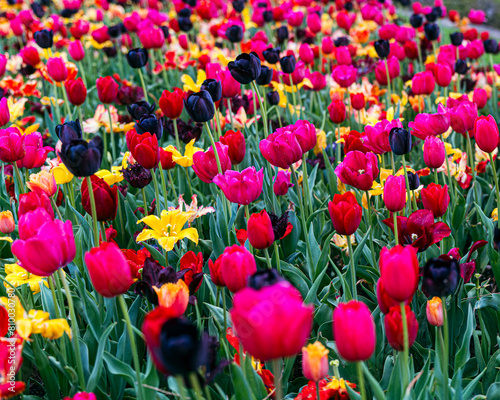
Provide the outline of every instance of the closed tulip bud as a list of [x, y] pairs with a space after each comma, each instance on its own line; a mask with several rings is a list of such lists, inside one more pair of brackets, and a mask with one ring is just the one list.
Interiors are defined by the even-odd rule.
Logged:
[[256, 83], [261, 86], [268, 85], [270, 84], [273, 77], [273, 70], [266, 66], [262, 66], [260, 75], [256, 78]]
[[438, 258], [433, 258], [427, 261], [423, 269], [423, 283], [422, 288], [426, 294], [432, 296], [443, 297], [453, 293], [457, 287], [460, 277], [460, 267], [458, 261], [445, 255]]
[[280, 64], [282, 71], [286, 74], [290, 74], [294, 72], [295, 71], [296, 63], [296, 59], [294, 55], [288, 55], [290, 56], [285, 56], [280, 59]]
[[363, 302], [352, 300], [347, 303], [340, 303], [333, 313], [333, 333], [339, 355], [347, 361], [351, 362], [364, 361], [370, 358], [375, 350], [376, 338], [375, 325], [369, 309]]
[[287, 26], [285, 25], [281, 25], [276, 31], [276, 35], [279, 43], [282, 43], [289, 38], [289, 31]]
[[54, 196], [57, 190], [57, 186], [56, 181], [52, 173], [45, 170], [42, 170], [36, 174], [31, 174], [29, 177], [29, 181], [26, 183], [29, 189], [34, 192], [41, 196], [43, 193], [50, 197]]
[[131, 68], [138, 69], [144, 67], [148, 62], [149, 56], [147, 50], [143, 48], [134, 48], [136, 49], [131, 49], [127, 54], [127, 60]]
[[488, 95], [485, 89], [481, 88], [475, 88], [473, 94], [473, 103], [475, 103], [476, 104], [478, 109], [482, 109], [487, 105], [488, 99]]
[[243, 246], [234, 245], [225, 249], [220, 262], [221, 264], [221, 272], [222, 278], [229, 290], [234, 293], [244, 288], [247, 284], [248, 278], [257, 271], [255, 260], [252, 254]]
[[[213, 147], [210, 147], [206, 152], [200, 151], [194, 153], [192, 167], [197, 176], [205, 183], [212, 183], [214, 177], [219, 173], [218, 166]], [[221, 168], [222, 173], [231, 168], [231, 161], [228, 152], [228, 146], [218, 142], [215, 144]]]
[[12, 212], [10, 211], [4, 211], [0, 212], [0, 232], [4, 234], [8, 234], [12, 233], [15, 229], [15, 223]]
[[463, 33], [459, 31], [460, 32], [455, 32], [450, 34], [450, 40], [453, 45], [453, 46], [457, 47], [461, 45], [464, 39], [464, 35]]
[[312, 12], [314, 13], [309, 13], [306, 20], [307, 26], [312, 33], [315, 34], [321, 31], [321, 20], [320, 16], [316, 13]]
[[439, 138], [433, 136], [429, 136], [425, 139], [424, 148], [424, 161], [426, 165], [430, 168], [438, 168], [442, 166], [445, 160], [446, 152], [444, 144]]
[[328, 356], [329, 351], [318, 341], [314, 343], [302, 348], [302, 370], [305, 378], [311, 381], [318, 382], [327, 376], [329, 367]]
[[419, 174], [408, 171], [407, 174], [409, 186], [410, 190], [416, 190], [419, 188], [420, 184]]
[[110, 76], [100, 77], [96, 80], [96, 85], [98, 93], [98, 97], [101, 103], [105, 104], [109, 104], [113, 102], [116, 98], [118, 91], [119, 86], [117, 82]]
[[[384, 318], [384, 323], [386, 336], [391, 347], [398, 351], [403, 351], [405, 347], [402, 315], [400, 305], [391, 307], [390, 311]], [[405, 305], [406, 322], [408, 331], [408, 347], [412, 346], [416, 338], [418, 331], [418, 323], [415, 315], [408, 305]]]
[[497, 54], [499, 51], [499, 47], [498, 42], [494, 39], [488, 39], [483, 42], [484, 49], [486, 53], [491, 54]]
[[7, 124], [10, 120], [10, 113], [8, 105], [7, 99], [8, 98], [4, 97], [0, 100], [0, 127], [1, 127]]
[[[114, 220], [116, 217], [118, 202], [118, 188], [117, 184], [112, 187], [103, 179], [93, 175], [91, 178], [93, 195], [95, 200], [97, 214], [94, 217], [99, 221], [105, 221]], [[89, 215], [92, 215], [91, 208], [91, 204], [87, 180], [85, 179], [82, 183], [81, 187], [82, 201], [82, 206]]]
[[328, 36], [326, 36], [322, 38], [321, 46], [321, 50], [323, 53], [324, 54], [332, 54], [334, 51], [334, 43], [332, 38]]
[[210, 95], [214, 103], [218, 101], [222, 98], [222, 86], [220, 82], [214, 79], [207, 79], [202, 83], [200, 91], [201, 90], [206, 90]]
[[443, 308], [442, 301], [440, 297], [433, 297], [432, 299], [427, 301], [426, 312], [428, 322], [432, 325], [438, 327], [443, 325]]
[[18, 214], [18, 218], [20, 218], [25, 214], [35, 210], [39, 208], [43, 208], [52, 219], [54, 219], [54, 211], [50, 200], [48, 196], [44, 193], [40, 195], [34, 192], [28, 192], [28, 193], [20, 195], [19, 200]]
[[398, 302], [402, 302], [406, 301], [412, 297], [417, 289], [419, 280], [419, 266], [416, 251], [413, 247], [409, 246], [405, 247], [398, 245], [390, 249], [384, 247], [381, 252], [379, 262], [380, 274], [380, 278], [383, 282], [383, 286], [388, 295]]
[[155, 114], [143, 114], [135, 123], [135, 129], [137, 133], [141, 135], [145, 133], [150, 133], [156, 136], [157, 140], [161, 139], [163, 132], [163, 118], [157, 119]]
[[481, 150], [487, 153], [491, 153], [498, 147], [499, 141], [499, 131], [498, 126], [494, 118], [490, 115], [486, 116], [480, 116], [475, 120], [474, 127], [476, 143]]
[[434, 69], [434, 77], [437, 84], [441, 87], [448, 87], [451, 82], [453, 71], [449, 65], [447, 64], [437, 64]]
[[253, 53], [243, 53], [237, 56], [235, 60], [228, 63], [228, 68], [231, 73], [232, 77], [241, 84], [248, 84], [255, 80], [259, 76], [261, 72], [261, 62], [257, 54], [252, 52]]
[[350, 97], [352, 108], [359, 111], [359, 110], [364, 109], [366, 104], [365, 95], [362, 93], [350, 93]]
[[341, 100], [333, 100], [328, 107], [329, 114], [331, 119], [334, 124], [340, 124], [345, 121], [346, 117], [346, 107], [343, 101]]
[[374, 44], [375, 50], [378, 56], [383, 59], [387, 58], [390, 52], [390, 44], [388, 40], [379, 39], [381, 40], [377, 40]]
[[228, 147], [228, 152], [230, 160], [232, 165], [237, 165], [241, 163], [244, 159], [246, 151], [246, 144], [245, 139], [243, 134], [239, 131], [228, 130], [220, 139], [220, 142]]
[[347, 192], [344, 194], [335, 194], [333, 200], [328, 203], [328, 209], [335, 230], [341, 235], [353, 235], [358, 228], [362, 217], [362, 210], [355, 197], [352, 192]]
[[421, 27], [423, 24], [423, 19], [422, 15], [418, 14], [412, 14], [409, 21], [412, 27], [416, 29]]
[[17, 161], [22, 159], [25, 155], [25, 136], [21, 133], [17, 127], [12, 127], [5, 129], [0, 129], [0, 160], [5, 163], [9, 163]]
[[279, 47], [277, 48], [270, 48], [263, 51], [263, 56], [266, 61], [271, 64], [276, 64], [280, 59], [280, 49]]
[[223, 278], [221, 268], [221, 260], [224, 254], [223, 254], [217, 258], [214, 263], [210, 258], [208, 261], [209, 270], [211, 279], [214, 284], [219, 287], [225, 287], [226, 285]]
[[[273, 284], [265, 286], [259, 290], [249, 287], [243, 289], [234, 295], [233, 307], [230, 311], [234, 329], [245, 351], [261, 361], [267, 361], [285, 357], [289, 357], [299, 353], [309, 337], [312, 328], [313, 310], [312, 305], [305, 305], [298, 290], [287, 281], [281, 280]], [[288, 333], [293, 331], [293, 335]]]
[[147, 169], [151, 169], [156, 167], [159, 161], [159, 149], [157, 136], [148, 132], [140, 134], [134, 129], [132, 129], [127, 132], [126, 137], [127, 146], [135, 160], [143, 167]]
[[255, 248], [260, 250], [269, 248], [273, 244], [275, 239], [272, 224], [269, 216], [266, 211], [267, 210], [263, 210], [259, 213], [256, 213], [251, 215], [247, 223], [247, 227], [248, 239], [251, 245]]
[[35, 47], [31, 46], [27, 46], [22, 48], [19, 54], [22, 58], [23, 62], [28, 65], [33, 67], [37, 67], [41, 60], [40, 61], [40, 56], [37, 49]]
[[299, 51], [299, 56], [302, 61], [306, 64], [312, 64], [314, 61], [314, 53], [311, 47], [306, 43], [304, 43], [300, 46]]
[[73, 60], [77, 61], [81, 61], [84, 59], [85, 55], [85, 51], [83, 46], [80, 40], [77, 40], [70, 42], [68, 46], [68, 51]]
[[85, 102], [87, 94], [87, 90], [83, 81], [81, 77], [80, 78], [65, 81], [65, 87], [68, 97], [69, 102], [73, 105], [78, 106], [82, 105]]
[[177, 318], [183, 315], [187, 308], [189, 301], [189, 290], [184, 280], [180, 279], [175, 283], [163, 283], [160, 287], [152, 286], [158, 298], [159, 306], [164, 307], [169, 310], [168, 312], [171, 317]]
[[122, 170], [123, 176], [125, 181], [129, 183], [132, 187], [136, 188], [141, 189], [148, 185], [152, 179], [152, 175], [149, 169], [146, 169], [138, 163], [128, 164], [127, 168]]
[[255, 167], [249, 167], [240, 172], [228, 170], [223, 174], [219, 174], [214, 177], [213, 181], [223, 192], [226, 197], [230, 202], [242, 205], [247, 205], [256, 200], [262, 192], [263, 178], [263, 169], [256, 171]]
[[405, 129], [397, 127], [391, 129], [389, 136], [389, 142], [392, 152], [396, 155], [402, 155], [410, 153], [412, 141], [411, 138], [411, 134]]
[[274, 192], [276, 196], [283, 196], [287, 194], [288, 193], [288, 189], [294, 186], [295, 185], [290, 182], [291, 174], [289, 171], [279, 170], [276, 177], [275, 181], [273, 185], [273, 192]]
[[48, 73], [53, 80], [57, 82], [61, 82], [66, 80], [68, 76], [68, 72], [65, 63], [63, 59], [59, 57], [51, 57], [47, 62], [47, 67]]
[[53, 43], [53, 31], [51, 30], [44, 29], [34, 33], [33, 36], [38, 46], [44, 49], [47, 49], [52, 47]]
[[404, 175], [395, 176], [391, 175], [387, 177], [384, 187], [383, 200], [385, 205], [388, 210], [392, 212], [398, 212], [404, 209], [406, 205], [406, 188], [405, 179]]
[[209, 91], [203, 90], [197, 93], [192, 93], [188, 98], [184, 100], [184, 105], [190, 117], [196, 122], [205, 122], [209, 121], [213, 118], [215, 114], [215, 110], [213, 101]]
[[232, 25], [226, 29], [226, 36], [229, 41], [233, 43], [237, 43], [242, 41], [243, 37], [243, 30], [241, 26], [239, 25]]
[[164, 90], [161, 96], [159, 101], [159, 105], [163, 113], [166, 117], [171, 119], [175, 119], [179, 118], [182, 112], [184, 104], [184, 92], [178, 88], [173, 88], [175, 89], [171, 92], [167, 90]]
[[434, 75], [429, 71], [423, 71], [425, 72], [420, 72], [414, 75], [412, 79], [412, 90], [414, 94], [419, 95], [430, 95], [434, 90], [435, 86], [435, 82]]
[[424, 209], [432, 211], [434, 218], [439, 218], [445, 214], [450, 201], [450, 197], [448, 191], [448, 186], [446, 185], [442, 186], [435, 183], [430, 183], [427, 187], [422, 189], [421, 194], [422, 201]]
[[454, 65], [455, 72], [461, 75], [465, 75], [467, 73], [470, 68], [465, 60], [460, 59], [455, 62], [455, 67]]
[[439, 26], [435, 23], [427, 23], [424, 27], [424, 32], [426, 37], [429, 41], [433, 41], [438, 39], [439, 38], [440, 30]]
[[127, 292], [133, 282], [131, 269], [125, 257], [119, 247], [113, 242], [102, 242], [99, 247], [95, 247], [85, 254], [84, 260], [93, 285], [96, 291], [103, 296], [109, 298], [121, 295]]
[[280, 100], [280, 96], [278, 92], [276, 91], [271, 91], [266, 94], [266, 96], [267, 100], [271, 106], [276, 105], [278, 105]]
[[235, 11], [239, 13], [241, 13], [245, 7], [245, 1], [243, 0], [234, 0], [232, 3], [232, 5]]

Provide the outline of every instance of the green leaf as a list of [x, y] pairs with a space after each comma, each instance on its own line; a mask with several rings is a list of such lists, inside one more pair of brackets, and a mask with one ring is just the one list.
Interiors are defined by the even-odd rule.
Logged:
[[452, 222], [451, 224], [453, 229], [458, 230], [462, 224], [466, 213], [466, 209], [465, 198], [457, 191], [456, 203], [452, 214]]
[[113, 375], [119, 376], [124, 378], [131, 386], [135, 386], [135, 372], [131, 366], [119, 360], [111, 354], [107, 352], [104, 352], [103, 357], [106, 364], [109, 372]]
[[325, 266], [322, 271], [319, 275], [315, 280], [306, 297], [303, 301], [307, 304], [315, 302], [318, 289], [320, 284], [328, 268], [328, 264], [325, 264]]
[[486, 370], [487, 369], [484, 369], [467, 385], [463, 391], [462, 396], [465, 400], [471, 398], [473, 392], [477, 384], [482, 377]]
[[232, 380], [234, 388], [235, 394], [235, 399], [238, 400], [256, 400], [256, 399], [249, 386], [247, 381], [244, 376], [242, 370], [239, 366], [234, 363], [230, 365], [232, 376]]
[[367, 377], [373, 392], [374, 397], [378, 400], [385, 400], [386, 398], [382, 389], [379, 383], [373, 376], [364, 362], [362, 362], [362, 366], [364, 374]]
[[101, 377], [101, 372], [103, 364], [102, 361], [103, 356], [105, 347], [108, 343], [107, 339], [112, 330], [115, 326], [116, 322], [108, 326], [108, 328], [104, 331], [99, 339], [99, 345], [97, 351], [93, 369], [86, 386], [87, 391], [92, 392], [96, 387], [98, 382]]
[[469, 305], [468, 309], [467, 322], [467, 326], [465, 332], [462, 333], [462, 341], [459, 349], [455, 356], [454, 369], [456, 372], [463, 367], [470, 357], [470, 351], [469, 346], [475, 322], [474, 319], [474, 314], [470, 305]]

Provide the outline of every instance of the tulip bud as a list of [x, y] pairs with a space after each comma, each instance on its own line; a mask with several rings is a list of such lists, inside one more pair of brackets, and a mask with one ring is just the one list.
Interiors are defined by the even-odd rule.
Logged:
[[379, 58], [383, 59], [387, 58], [390, 52], [390, 44], [388, 40], [379, 39], [381, 40], [377, 40], [374, 44], [375, 50]]
[[416, 190], [419, 188], [420, 184], [419, 174], [408, 171], [407, 174], [409, 186], [410, 190]]
[[410, 152], [412, 143], [411, 134], [405, 129], [397, 127], [391, 129], [389, 136], [389, 142], [391, 149], [395, 155], [404, 155]]
[[366, 103], [365, 99], [365, 95], [362, 93], [350, 93], [350, 97], [352, 108], [359, 111], [360, 110], [365, 108]]
[[[401, 312], [401, 308], [399, 305], [391, 307], [390, 311], [384, 318], [384, 323], [386, 336], [391, 347], [398, 351], [403, 351], [405, 347], [403, 327], [403, 322]], [[418, 323], [415, 315], [408, 305], [405, 305], [406, 322], [408, 331], [408, 347], [412, 346], [416, 338], [418, 331]]]
[[410, 23], [412, 27], [416, 29], [420, 28], [423, 24], [423, 19], [422, 15], [418, 14], [412, 14], [409, 20]]
[[0, 160], [6, 163], [14, 162], [22, 159], [25, 155], [26, 151], [25, 140], [25, 136], [21, 133], [17, 127], [13, 127], [5, 129], [0, 129]]
[[108, 298], [117, 296], [126, 293], [133, 282], [131, 269], [125, 257], [118, 246], [112, 242], [102, 242], [99, 247], [95, 247], [85, 254], [84, 259], [93, 285], [96, 291], [103, 296]]
[[188, 98], [184, 100], [184, 103], [186, 110], [191, 118], [196, 122], [205, 122], [209, 121], [213, 118], [215, 114], [215, 110], [213, 101], [211, 96], [209, 92], [205, 90], [201, 90], [200, 92], [196, 93], [192, 93]]
[[426, 37], [429, 41], [433, 41], [438, 39], [439, 38], [440, 30], [439, 26], [435, 23], [429, 23], [425, 25], [424, 26], [424, 32]]
[[228, 130], [220, 139], [220, 142], [228, 147], [228, 152], [231, 164], [236, 165], [240, 164], [243, 160], [245, 156], [246, 150], [246, 145], [244, 135], [239, 131]]
[[446, 185], [442, 186], [435, 183], [430, 183], [427, 187], [422, 189], [421, 196], [423, 205], [426, 210], [431, 210], [435, 218], [439, 218], [445, 214], [450, 201], [450, 197], [448, 191], [448, 186]]
[[274, 182], [273, 186], [273, 190], [276, 196], [283, 196], [287, 194], [289, 188], [293, 187], [295, 185], [290, 182], [291, 174], [289, 171], [279, 170], [276, 176], [275, 182]]
[[427, 261], [423, 269], [423, 282], [422, 289], [431, 296], [444, 297], [454, 292], [458, 285], [460, 274], [460, 267], [457, 261], [445, 255], [438, 258], [433, 258]]
[[488, 99], [488, 95], [485, 89], [481, 88], [475, 88], [473, 92], [473, 103], [475, 103], [476, 104], [478, 109], [482, 109], [486, 106]]
[[105, 104], [109, 104], [115, 100], [118, 92], [118, 84], [110, 75], [105, 77], [100, 77], [96, 80], [96, 84], [98, 93], [99, 100]]
[[53, 80], [57, 82], [61, 82], [66, 80], [68, 76], [68, 72], [65, 64], [62, 58], [58, 57], [51, 57], [47, 62], [47, 67], [48, 73]]
[[438, 168], [442, 166], [445, 160], [446, 154], [444, 143], [438, 138], [434, 136], [429, 136], [425, 139], [424, 146], [424, 161], [426, 165], [430, 168]]
[[83, 81], [81, 77], [71, 80], [67, 80], [65, 83], [65, 87], [68, 97], [69, 102], [73, 105], [77, 106], [81, 106], [85, 102], [87, 94], [87, 90]]
[[8, 105], [7, 99], [8, 98], [4, 97], [0, 100], [0, 127], [1, 127], [7, 124], [10, 120], [10, 113]]
[[183, 105], [184, 93], [180, 88], [176, 88], [171, 92], [167, 91], [169, 90], [164, 90], [161, 96], [159, 101], [159, 105], [163, 113], [166, 117], [171, 119], [175, 119], [179, 118], [183, 109]]
[[406, 205], [406, 186], [405, 179], [404, 175], [395, 176], [391, 175], [387, 177], [384, 187], [383, 200], [385, 205], [388, 210], [392, 212], [398, 212], [404, 209]]
[[215, 285], [221, 287], [225, 287], [226, 285], [222, 276], [221, 265], [221, 260], [224, 254], [224, 252], [222, 255], [217, 258], [214, 263], [210, 258], [208, 261], [209, 270], [212, 281]]
[[499, 130], [496, 122], [494, 118], [490, 115], [486, 116], [480, 116], [475, 120], [474, 127], [476, 143], [481, 150], [487, 153], [491, 153], [498, 147], [499, 139]]
[[[219, 174], [218, 167], [213, 147], [210, 147], [206, 152], [200, 151], [193, 154], [193, 169], [197, 176], [205, 183], [212, 183], [214, 177]], [[218, 142], [215, 145], [221, 168], [222, 173], [231, 168], [231, 162], [228, 153], [228, 146]]]
[[355, 197], [352, 192], [347, 192], [344, 194], [335, 194], [333, 200], [328, 203], [328, 210], [335, 230], [341, 235], [353, 235], [358, 228], [362, 217], [362, 210]]
[[305, 378], [311, 381], [318, 382], [327, 376], [329, 367], [328, 358], [329, 351], [318, 340], [314, 343], [302, 348], [302, 370]]
[[432, 299], [427, 301], [426, 312], [427, 318], [429, 323], [434, 326], [438, 326], [438, 327], [443, 325], [443, 308], [442, 301], [440, 297], [433, 297]]
[[[93, 195], [95, 200], [97, 215], [93, 216], [99, 221], [103, 221], [114, 220], [116, 217], [118, 202], [118, 186], [115, 185], [111, 188], [105, 180], [94, 175], [91, 178]], [[92, 215], [89, 190], [86, 178], [81, 185], [82, 205], [86, 212], [90, 215]]]
[[85, 51], [83, 46], [80, 40], [76, 40], [69, 43], [68, 47], [68, 51], [71, 57], [77, 62], [83, 60], [85, 56]]
[[380, 254], [379, 264], [381, 279], [383, 282], [383, 286], [388, 295], [398, 302], [403, 302], [412, 297], [417, 289], [419, 280], [419, 266], [416, 251], [413, 247], [409, 246], [405, 247], [398, 245], [390, 249], [384, 247]]
[[15, 229], [15, 223], [12, 212], [10, 211], [4, 211], [0, 212], [0, 232], [4, 234], [8, 234], [12, 233]]
[[462, 32], [458, 31], [450, 34], [450, 40], [453, 45], [453, 46], [457, 47], [461, 45], [464, 39], [464, 35]]
[[447, 64], [438, 64], [435, 66], [434, 73], [434, 77], [437, 84], [441, 87], [448, 87], [451, 82], [453, 72], [449, 65]]
[[276, 64], [280, 59], [280, 49], [279, 47], [277, 48], [270, 48], [266, 50], [263, 51], [263, 56], [266, 61], [271, 64]]
[[275, 239], [274, 233], [271, 221], [269, 216], [266, 211], [267, 210], [263, 210], [259, 213], [256, 213], [251, 215], [247, 223], [248, 240], [253, 247], [260, 250], [266, 249], [272, 245]]
[[295, 70], [296, 64], [296, 60], [294, 55], [288, 55], [290, 56], [285, 56], [280, 59], [280, 64], [282, 71], [286, 74], [290, 74], [294, 72]]
[[44, 49], [47, 49], [53, 46], [53, 31], [51, 30], [44, 29], [34, 33], [33, 36], [38, 46]]
[[239, 25], [232, 25], [226, 29], [226, 33], [225, 33], [228, 40], [233, 43], [237, 43], [242, 41], [244, 32], [243, 31], [242, 27]]
[[344, 102], [341, 100], [333, 100], [331, 104], [328, 107], [329, 114], [331, 119], [334, 124], [341, 124], [346, 118], [346, 108]]
[[131, 68], [138, 69], [144, 67], [148, 62], [149, 56], [147, 50], [143, 48], [134, 48], [136, 49], [131, 49], [127, 54], [127, 60]]
[[420, 72], [414, 75], [412, 79], [412, 90], [414, 94], [419, 95], [430, 95], [434, 90], [435, 86], [435, 82], [434, 75], [429, 71], [423, 71], [425, 72]]
[[267, 100], [271, 106], [276, 105], [278, 105], [280, 101], [280, 96], [278, 92], [276, 91], [271, 91], [266, 94], [266, 96]]
[[289, 38], [289, 34], [288, 27], [285, 25], [281, 25], [276, 31], [276, 35], [279, 43], [282, 43]]
[[234, 245], [225, 249], [220, 262], [221, 264], [221, 276], [227, 287], [230, 291], [234, 293], [244, 288], [247, 284], [248, 278], [257, 271], [255, 260], [252, 254], [243, 246]]
[[202, 84], [200, 90], [206, 90], [210, 95], [214, 103], [220, 100], [222, 96], [222, 86], [220, 82], [214, 79], [206, 79]]
[[266, 66], [262, 66], [260, 75], [256, 78], [256, 83], [261, 86], [269, 85], [270, 84], [273, 77], [273, 70], [270, 68]]
[[455, 72], [461, 75], [465, 75], [470, 68], [465, 60], [460, 59], [455, 62], [455, 67], [454, 65]]

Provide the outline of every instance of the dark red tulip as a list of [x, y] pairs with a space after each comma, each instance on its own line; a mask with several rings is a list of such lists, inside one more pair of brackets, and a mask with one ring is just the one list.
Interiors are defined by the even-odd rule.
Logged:
[[134, 129], [132, 129], [127, 132], [126, 137], [127, 146], [135, 160], [143, 167], [147, 169], [152, 169], [158, 164], [160, 157], [157, 136], [148, 132], [141, 135]]
[[237, 165], [241, 163], [245, 157], [246, 149], [246, 144], [244, 136], [240, 131], [229, 130], [220, 138], [220, 142], [228, 146], [228, 152], [230, 160], [233, 165]]
[[110, 75], [105, 77], [101, 77], [97, 79], [96, 83], [98, 94], [99, 100], [104, 104], [108, 104], [112, 103], [115, 99], [117, 95], [118, 91], [118, 84]]
[[68, 97], [70, 103], [76, 106], [80, 106], [85, 102], [87, 94], [87, 90], [83, 81], [81, 77], [71, 80], [67, 80], [65, 83], [65, 87]]
[[[116, 185], [110, 187], [107, 182], [103, 179], [95, 175], [91, 176], [92, 188], [96, 206], [96, 217], [98, 221], [105, 221], [114, 220], [116, 217], [118, 203], [118, 186]], [[81, 186], [82, 202], [83, 207], [88, 214], [92, 216], [90, 198], [88, 190], [87, 180], [84, 179]]]
[[159, 105], [163, 113], [166, 117], [171, 119], [175, 119], [179, 118], [183, 110], [184, 104], [184, 92], [178, 88], [173, 88], [175, 89], [171, 92], [167, 90], [164, 90], [161, 96], [159, 101]]

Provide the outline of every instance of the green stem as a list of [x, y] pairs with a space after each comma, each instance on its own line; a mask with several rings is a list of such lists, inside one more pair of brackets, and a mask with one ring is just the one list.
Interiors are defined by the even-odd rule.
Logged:
[[101, 234], [102, 242], [106, 242], [107, 240], [106, 234], [106, 230], [104, 221], [101, 221], [100, 224], [101, 230]]
[[[453, 204], [457, 204], [455, 202], [455, 187], [454, 187], [452, 178], [451, 174], [449, 161], [448, 154], [446, 154], [446, 158], [445, 156], [446, 162], [447, 173], [449, 185], [449, 190], [451, 194]], [[441, 134], [441, 139], [445, 144], [443, 134]]]
[[160, 161], [158, 165], [159, 167], [160, 174], [162, 189], [162, 193], [163, 191], [165, 209], [167, 209], [167, 187], [163, 169]]
[[167, 173], [169, 181], [170, 184], [174, 195], [174, 197], [177, 201], [177, 195], [174, 183], [171, 175], [170, 170], [167, 170]]
[[409, 360], [409, 341], [408, 328], [406, 314], [406, 306], [405, 302], [401, 302], [400, 305], [403, 330], [403, 335], [404, 345], [402, 362], [403, 380], [403, 387], [405, 392], [409, 382], [408, 362]]
[[52, 205], [55, 210], [57, 214], [59, 219], [62, 220], [63, 220], [63, 218], [60, 212], [59, 208], [58, 208], [54, 198], [54, 196], [52, 197], [51, 198]]
[[441, 328], [442, 327], [436, 327], [438, 330], [438, 336], [441, 348], [441, 358], [443, 382], [443, 390], [444, 394], [443, 399], [447, 400], [448, 398], [448, 388], [449, 384], [448, 381], [447, 364], [447, 360], [446, 362], [447, 357], [445, 353], [445, 343], [443, 337], [443, 332]]
[[69, 103], [67, 95], [65, 88], [61, 85], [61, 89], [63, 94], [64, 102], [66, 110], [67, 116], [68, 116], [68, 120], [71, 119], [71, 111], [69, 105]]
[[303, 181], [305, 190], [304, 191], [305, 207], [305, 211], [307, 211], [307, 216], [308, 216], [313, 213], [312, 206], [312, 199], [309, 186], [307, 168], [306, 156], [304, 153], [302, 156]]
[[144, 213], [145, 216], [148, 216], [148, 208], [147, 199], [144, 187], [140, 190], [142, 191]]
[[214, 139], [209, 125], [208, 122], [205, 122], [205, 126], [208, 133], [211, 144], [214, 152], [217, 165], [219, 174], [222, 174], [222, 171], [219, 156], [216, 148]]
[[407, 192], [409, 209], [410, 213], [414, 210], [412, 210], [411, 195], [410, 190], [408, 177], [406, 163], [405, 159], [405, 155], [402, 156], [402, 161], [404, 172], [406, 188]]
[[118, 301], [120, 305], [122, 313], [125, 319], [126, 324], [132, 352], [134, 366], [136, 374], [137, 380], [137, 396], [139, 400], [145, 399], [143, 392], [142, 380], [141, 375], [141, 371], [137, 349], [133, 330], [132, 325], [128, 311], [127, 305], [122, 294], [118, 296]]
[[290, 83], [292, 92], [292, 98], [294, 110], [294, 113], [293, 116], [295, 122], [297, 119], [297, 115], [296, 98], [293, 81], [292, 78], [292, 74], [289, 74]]
[[17, 166], [17, 162], [13, 162], [12, 164], [17, 180], [18, 186], [18, 190], [20, 194], [26, 193], [26, 191], [24, 185], [23, 180], [20, 173], [19, 169]]
[[268, 248], [265, 248], [264, 251], [266, 259], [266, 262], [269, 269], [272, 269], [272, 265], [268, 250]]
[[[261, 109], [261, 113], [263, 120], [264, 130], [265, 136], [267, 139], [268, 133], [268, 129], [267, 114], [265, 105], [263, 99], [262, 99], [257, 85], [255, 81], [252, 81], [252, 85], [255, 93], [259, 101], [259, 102]], [[256, 109], [256, 104], [255, 107]]]
[[113, 128], [112, 116], [111, 113], [110, 106], [109, 104], [107, 108], [110, 127], [111, 148], [111, 149], [113, 160], [116, 160], [116, 156], [115, 139]]
[[173, 122], [175, 137], [175, 138], [177, 149], [180, 153], [181, 150], [181, 147], [179, 137], [177, 122], [177, 119], [174, 119]]
[[354, 262], [354, 258], [351, 240], [351, 235], [347, 235], [347, 239], [348, 247], [350, 262], [351, 287], [352, 299], [357, 300], [356, 276], [356, 270]]
[[476, 176], [475, 165], [474, 158], [475, 160], [475, 154], [472, 147], [470, 134], [467, 131], [467, 150], [469, 154], [468, 156], [470, 161], [470, 167], [472, 171], [473, 183], [475, 199], [478, 204], [481, 205], [481, 200], [478, 193], [477, 188]]
[[276, 263], [278, 272], [281, 273], [280, 263], [279, 250], [277, 243], [277, 240], [280, 238], [275, 238], [274, 245], [274, 251], [276, 255]]
[[388, 59], [386, 59], [385, 62], [384, 61], [387, 76], [387, 80], [388, 96], [388, 103], [387, 108], [389, 108], [392, 102], [391, 93], [391, 83], [388, 65]]
[[227, 316], [226, 297], [226, 289], [224, 286], [222, 289], [223, 316], [224, 330], [224, 337], [226, 336], [227, 332]]
[[[493, 155], [491, 152], [489, 155], [493, 172], [495, 184], [497, 201], [497, 213], [500, 212], [500, 192], [498, 178], [496, 169], [495, 160], [493, 159]], [[498, 218], [498, 226], [500, 229], [500, 218]]]
[[399, 245], [398, 231], [397, 218], [397, 212], [393, 212], [393, 218], [394, 228], [395, 244], [396, 246]]
[[141, 80], [141, 84], [143, 89], [146, 102], [149, 102], [148, 98], [148, 94], [144, 79], [142, 71], [142, 68], [140, 68], [138, 69], [140, 80]]
[[444, 360], [443, 364], [442, 371], [444, 375], [446, 384], [446, 388], [448, 388], [448, 378], [449, 374], [448, 370], [449, 354], [449, 330], [447, 314], [446, 303], [446, 299], [444, 296], [440, 299], [442, 300], [443, 318], [443, 327], [444, 345], [443, 356]]
[[283, 399], [282, 382], [282, 376], [281, 378], [282, 370], [282, 365], [281, 358], [279, 358], [271, 361], [272, 363], [272, 367], [274, 375], [275, 390], [275, 394], [274, 398], [277, 400], [281, 400]]
[[366, 400], [366, 390], [364, 381], [364, 377], [362, 367], [362, 363], [363, 362], [359, 361], [357, 362], [356, 363], [357, 372], [358, 376], [359, 384], [361, 394], [361, 398], [362, 400]]
[[97, 214], [94, 195], [93, 190], [91, 179], [88, 175], [86, 178], [88, 189], [89, 196], [91, 204], [91, 217], [93, 222], [94, 238], [94, 246], [99, 246], [99, 236], [97, 222]]
[[151, 173], [152, 173], [152, 176], [154, 185], [156, 200], [156, 205], [155, 209], [157, 217], [158, 216], [160, 216], [160, 210], [161, 206], [160, 197], [159, 187], [156, 175], [156, 171], [153, 170]]
[[[376, 257], [374, 249], [373, 240], [373, 233], [374, 229], [370, 229], [370, 250], [372, 254], [373, 267], [374, 266], [375, 268], [377, 264]], [[368, 224], [367, 228], [371, 225], [372, 221], [372, 214], [371, 209], [370, 196], [368, 191], [366, 191], [368, 212]]]

